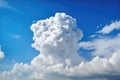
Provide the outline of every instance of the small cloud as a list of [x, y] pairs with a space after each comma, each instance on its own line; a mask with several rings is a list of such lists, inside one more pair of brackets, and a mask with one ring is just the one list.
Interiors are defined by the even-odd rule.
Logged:
[[89, 36], [91, 38], [93, 38], [97, 36], [94, 34]]
[[20, 35], [14, 35], [11, 37], [18, 39], [20, 38]]
[[0, 48], [0, 60], [1, 60], [5, 57], [4, 53], [1, 49], [1, 45]]
[[101, 24], [97, 26], [97, 30], [98, 29], [103, 25]]
[[38, 21], [34, 20], [33, 19], [32, 23], [36, 23]]
[[12, 62], [15, 63], [16, 62], [15, 59], [12, 59]]

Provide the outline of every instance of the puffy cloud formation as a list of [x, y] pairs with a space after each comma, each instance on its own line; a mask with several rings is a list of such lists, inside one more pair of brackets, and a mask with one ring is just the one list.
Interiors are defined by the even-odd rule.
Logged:
[[4, 53], [1, 49], [1, 45], [0, 48], [0, 60], [4, 58], [5, 57]]
[[100, 33], [107, 34], [113, 31], [114, 30], [120, 29], [120, 20], [118, 21], [116, 21], [110, 24], [111, 25], [106, 25], [103, 29], [98, 32]]
[[41, 20], [31, 26], [31, 30], [34, 32], [34, 36], [33, 39], [35, 42], [32, 46], [36, 49], [40, 51], [41, 53], [38, 57], [34, 58], [33, 62], [32, 62], [33, 64], [39, 61], [36, 59], [42, 59], [40, 60], [44, 61], [39, 63], [51, 64], [49, 65], [60, 63], [64, 63], [66, 65], [70, 65], [70, 66], [74, 65], [79, 64], [82, 59], [78, 56], [77, 51], [79, 48], [77, 42], [81, 39], [83, 35], [81, 31], [76, 27], [76, 20], [73, 18], [69, 16], [64, 13], [56, 13], [55, 17], [50, 17], [50, 18], [45, 20]]
[[[34, 43], [32, 45], [36, 50], [40, 51], [40, 54], [34, 58], [31, 62], [31, 64], [16, 63], [13, 68], [13, 69], [9, 71], [5, 71], [1, 73], [0, 74], [0, 80], [49, 80], [82, 80], [119, 80], [120, 78], [120, 62], [119, 64], [120, 58], [120, 50], [116, 51], [113, 53], [110, 54], [112, 55], [108, 58], [104, 57], [102, 58], [98, 56], [94, 57], [91, 61], [87, 61], [77, 54], [77, 50], [79, 49], [78, 42], [82, 37], [83, 36], [82, 31], [77, 28], [76, 21], [75, 19], [64, 13], [55, 13], [57, 14], [53, 17], [48, 18], [50, 19], [41, 20], [31, 26], [31, 30], [32, 30], [34, 34], [33, 41], [34, 39]], [[87, 44], [91, 45], [91, 42], [86, 44], [87, 46]], [[109, 47], [113, 45], [114, 44], [110, 44]], [[83, 44], [82, 43], [80, 47], [82, 47]], [[116, 48], [116, 43], [115, 46]]]

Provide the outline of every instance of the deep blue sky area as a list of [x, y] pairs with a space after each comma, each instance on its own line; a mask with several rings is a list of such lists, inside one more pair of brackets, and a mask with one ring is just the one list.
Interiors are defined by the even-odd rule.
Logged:
[[[89, 36], [93, 34], [100, 29], [102, 29], [106, 24], [110, 24], [112, 22], [110, 21], [115, 21], [120, 19], [120, 0], [52, 0], [54, 1], [48, 0], [4, 0], [8, 3], [9, 7], [3, 7], [5, 6], [0, 7], [0, 45], [2, 46], [2, 50], [5, 54], [5, 58], [0, 63], [0, 65], [5, 66], [8, 66], [7, 63], [10, 63], [11, 65], [16, 62], [30, 63], [30, 62], [35, 56], [39, 54], [35, 49], [31, 47], [31, 45], [33, 42], [32, 38], [33, 36], [32, 32], [30, 29], [31, 24], [35, 21], [48, 18], [51, 16], [55, 16], [53, 15], [57, 12], [64, 12], [69, 15], [75, 18], [76, 18], [78, 27], [83, 30], [84, 36], [82, 40], [82, 41], [89, 40]], [[0, 70], [4, 68], [0, 68], [0, 69]], [[99, 28], [97, 27], [98, 25], [99, 27]], [[9, 67], [5, 68], [7, 69]]]

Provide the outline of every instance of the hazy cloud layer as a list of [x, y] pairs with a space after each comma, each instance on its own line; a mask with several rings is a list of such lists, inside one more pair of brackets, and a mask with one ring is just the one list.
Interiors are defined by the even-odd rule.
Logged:
[[[120, 58], [119, 40], [119, 36], [117, 36], [113, 38], [99, 38], [92, 41], [84, 42], [80, 42], [80, 44], [78, 44], [78, 42], [82, 37], [83, 36], [82, 31], [78, 29], [76, 24], [76, 20], [70, 16], [65, 14], [66, 13], [56, 13], [54, 17], [51, 17], [47, 19], [38, 21], [36, 23], [32, 24], [31, 29], [33, 32], [34, 36], [33, 38], [34, 42], [32, 45], [36, 50], [40, 51], [40, 54], [33, 59], [30, 64], [16, 63], [11, 71], [5, 71], [1, 73], [0, 74], [0, 79], [3, 80], [51, 80], [81, 80], [79, 79], [86, 80], [119, 80], [120, 72], [120, 62], [119, 64]], [[93, 54], [96, 55], [91, 61], [87, 61], [77, 54], [77, 51], [80, 47], [86, 49], [94, 49], [94, 50]], [[101, 58], [99, 54], [111, 54], [109, 55], [111, 56], [107, 57], [106, 56]], [[99, 52], [99, 47], [101, 51], [101, 53], [99, 53]], [[117, 40], [118, 44], [115, 44]], [[108, 51], [105, 51], [107, 47]], [[110, 51], [113, 50], [113, 52]], [[108, 43], [105, 42], [107, 41]]]

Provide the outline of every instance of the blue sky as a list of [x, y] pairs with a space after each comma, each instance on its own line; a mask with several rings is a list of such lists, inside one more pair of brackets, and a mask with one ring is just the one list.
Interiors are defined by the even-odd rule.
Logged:
[[[64, 12], [74, 18], [76, 18], [78, 27], [79, 28], [83, 31], [84, 35], [84, 36], [81, 41], [91, 41], [91, 39], [92, 38], [88, 37], [94, 34], [108, 24], [111, 24], [112, 22], [120, 19], [120, 1], [118, 0], [57, 0], [53, 1], [45, 0], [0, 0], [0, 44], [2, 47], [2, 51], [4, 52], [5, 56], [5, 58], [4, 59], [0, 61], [0, 71], [7, 70], [11, 69], [14, 64], [18, 62], [19, 63], [21, 62], [26, 63], [30, 63], [33, 58], [39, 54], [39, 52], [33, 48], [32, 49], [31, 45], [34, 41], [32, 40], [33, 34], [34, 33], [30, 30], [30, 26], [38, 20], [49, 18], [50, 16], [54, 16], [56, 12]], [[120, 31], [116, 31], [112, 33], [107, 36], [112, 36], [112, 37], [118, 33]], [[89, 58], [90, 56], [85, 54], [85, 55], [81, 53], [82, 56], [86, 58]]]

